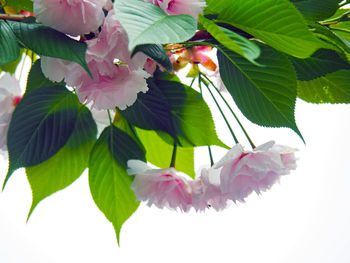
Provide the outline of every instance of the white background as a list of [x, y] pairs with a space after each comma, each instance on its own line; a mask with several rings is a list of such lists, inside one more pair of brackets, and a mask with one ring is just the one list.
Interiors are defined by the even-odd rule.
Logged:
[[[118, 247], [112, 225], [107, 221], [95, 205], [90, 195], [86, 172], [70, 187], [53, 195], [40, 203], [26, 225], [26, 219], [31, 203], [31, 191], [22, 168], [11, 177], [4, 192], [0, 193], [0, 259], [1, 263], [102, 262], [147, 262], [158, 263], [187, 262], [294, 263], [346, 263], [350, 262], [350, 156], [348, 152], [350, 148], [350, 105], [313, 105], [298, 100], [296, 107], [296, 120], [306, 142], [306, 147], [293, 132], [287, 129], [274, 129], [262, 128], [252, 124], [240, 115], [245, 127], [257, 145], [272, 139], [279, 143], [298, 148], [298, 169], [285, 177], [269, 191], [259, 196], [254, 194], [248, 198], [244, 204], [232, 205], [223, 212], [209, 211], [205, 213], [184, 213], [152, 208], [142, 205], [134, 215], [123, 226], [121, 234], [121, 246]], [[224, 142], [234, 145], [218, 113], [215, 109], [213, 113], [218, 127], [218, 133]], [[210, 162], [204, 147], [196, 153], [197, 162], [196, 167]], [[0, 157], [0, 183], [4, 180], [7, 169], [7, 161]], [[221, 150], [217, 150], [214, 155], [217, 161], [225, 152]], [[238, 132], [244, 146], [249, 149], [248, 144]]]

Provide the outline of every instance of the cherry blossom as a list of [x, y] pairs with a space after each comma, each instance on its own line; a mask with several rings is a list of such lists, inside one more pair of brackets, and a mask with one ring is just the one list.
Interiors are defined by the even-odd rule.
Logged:
[[7, 73], [0, 78], [0, 151], [6, 151], [7, 149], [6, 141], [8, 128], [10, 123], [11, 117], [16, 105], [18, 104], [21, 99], [21, 90], [19, 85], [19, 81], [14, 77]]
[[110, 3], [106, 0], [33, 0], [33, 7], [35, 15], [38, 21], [61, 32], [75, 36], [96, 31], [103, 22], [105, 16], [102, 8]]
[[186, 178], [179, 176], [174, 168], [162, 169], [152, 169], [141, 161], [135, 160], [128, 160], [128, 173], [131, 175], [135, 175], [134, 180], [131, 186], [135, 193], [137, 201], [147, 201], [149, 206], [153, 204], [159, 208], [163, 208], [166, 207], [170, 209], [176, 209], [178, 208], [183, 211], [187, 211], [190, 209], [191, 199], [191, 188]]
[[243, 147], [239, 144], [233, 147], [218, 163], [214, 165], [213, 169], [217, 169], [221, 168], [220, 175], [220, 187], [223, 195], [227, 195], [228, 199], [235, 201], [242, 201], [253, 191], [259, 194], [260, 192], [268, 189], [279, 180], [280, 176], [288, 174], [291, 170], [296, 168], [296, 159], [294, 154], [295, 150], [284, 146], [276, 145], [272, 140], [256, 148], [250, 152], [243, 151]]
[[166, 13], [170, 15], [179, 15], [184, 14], [194, 16], [192, 17], [197, 18], [200, 13], [203, 13], [203, 9], [205, 6], [205, 1], [201, 0], [145, 0], [145, 2], [153, 3], [154, 4], [158, 6]]

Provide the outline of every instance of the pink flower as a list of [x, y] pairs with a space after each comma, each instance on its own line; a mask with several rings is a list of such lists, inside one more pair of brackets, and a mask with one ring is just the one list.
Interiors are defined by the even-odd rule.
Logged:
[[183, 211], [187, 211], [190, 209], [191, 201], [191, 187], [186, 179], [176, 174], [176, 170], [174, 168], [162, 169], [152, 169], [141, 161], [135, 160], [128, 160], [128, 173], [131, 175], [135, 175], [134, 180], [131, 186], [132, 189], [135, 193], [137, 201], [148, 201], [149, 207], [153, 204], [159, 208], [166, 207], [170, 209], [175, 209], [179, 208]]
[[136, 101], [138, 92], [147, 92], [148, 90], [146, 79], [150, 75], [142, 69], [146, 61], [146, 57], [140, 53], [135, 55], [131, 60], [130, 56], [131, 54], [128, 49], [128, 41], [126, 33], [121, 26], [113, 10], [108, 13], [102, 28], [97, 38], [87, 41], [88, 47], [86, 58], [89, 68], [93, 76], [92, 80], [87, 72], [77, 64], [72, 62], [67, 62], [53, 58], [44, 58], [41, 64], [43, 73], [51, 80], [56, 81], [60, 81], [64, 79], [68, 85], [76, 88], [77, 95], [82, 103], [91, 102], [93, 107], [99, 110], [104, 109], [113, 109], [117, 107], [122, 110], [131, 105]]
[[203, 13], [203, 9], [205, 6], [205, 1], [201, 0], [145, 0], [145, 2], [153, 3], [154, 4], [158, 6], [166, 13], [170, 15], [179, 15], [184, 14], [192, 16], [197, 19], [199, 13]]
[[223, 195], [227, 195], [227, 198], [236, 201], [242, 201], [253, 191], [259, 194], [262, 191], [269, 189], [274, 183], [278, 181], [280, 176], [283, 175], [288, 174], [291, 170], [296, 168], [296, 159], [294, 153], [295, 150], [284, 146], [277, 145], [272, 141], [271, 141], [256, 148], [251, 152], [245, 152], [240, 144], [236, 144], [212, 169], [216, 169], [221, 168], [220, 175], [220, 187]]
[[16, 105], [18, 104], [21, 99], [21, 90], [19, 85], [19, 81], [14, 77], [7, 73], [2, 77], [0, 79], [0, 151], [6, 151], [7, 149], [6, 140], [7, 142], [7, 133], [12, 114], [14, 110]]
[[96, 31], [103, 22], [104, 18], [103, 7], [108, 4], [106, 0], [33, 0], [34, 4], [34, 12], [37, 19], [39, 21], [45, 25], [67, 34], [75, 36]]

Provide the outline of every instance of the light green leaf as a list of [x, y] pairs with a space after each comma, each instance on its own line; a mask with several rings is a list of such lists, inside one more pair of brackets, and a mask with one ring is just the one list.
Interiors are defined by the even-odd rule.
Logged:
[[255, 43], [236, 33], [225, 28], [220, 27], [210, 20], [205, 18], [201, 13], [199, 16], [199, 21], [202, 25], [216, 40], [229, 49], [244, 57], [253, 63], [255, 63], [255, 59], [259, 58], [260, 53], [260, 49]]
[[208, 5], [205, 11], [208, 14], [218, 15], [216, 22], [226, 23], [234, 26], [244, 31], [265, 42], [269, 45], [276, 49], [296, 57], [303, 58], [309, 57], [313, 53], [322, 46], [322, 42], [315, 37], [308, 29], [306, 24], [302, 16], [290, 2], [286, 0], [233, 0], [235, 1], [225, 0], [220, 1], [214, 0], [207, 0]]
[[[173, 150], [174, 147], [163, 141], [155, 131], [149, 131], [140, 129], [136, 129], [138, 137], [144, 146], [146, 150], [146, 157], [147, 161], [163, 169], [169, 168]], [[190, 176], [190, 177], [195, 178], [194, 163], [194, 148], [185, 148], [178, 146], [177, 149], [176, 159], [175, 166], [176, 170], [183, 172]]]
[[[118, 135], [118, 129], [113, 126], [109, 126], [102, 132], [91, 153], [89, 164], [89, 183], [92, 196], [96, 204], [106, 217], [114, 226], [118, 242], [121, 228], [124, 222], [135, 212], [139, 205], [139, 202], [136, 202], [136, 198], [134, 193], [130, 187], [134, 178], [128, 175], [124, 166], [124, 164], [120, 164], [115, 157], [118, 153], [127, 156], [131, 153], [132, 155], [132, 150], [127, 148], [128, 145], [124, 145], [121, 139]], [[136, 159], [145, 160], [144, 155]], [[112, 142], [117, 139], [117, 145]], [[118, 146], [118, 142], [120, 142], [119, 148]], [[113, 145], [118, 147], [112, 147]]]
[[297, 91], [296, 74], [292, 65], [284, 55], [267, 46], [260, 44], [262, 53], [257, 61], [265, 67], [260, 67], [253, 65], [241, 57], [223, 47], [218, 55], [220, 74], [225, 85], [243, 114], [251, 121], [261, 126], [274, 127], [288, 127], [292, 129], [301, 137], [301, 135], [295, 123], [294, 113]]
[[67, 187], [77, 179], [87, 167], [91, 149], [96, 139], [97, 128], [90, 112], [85, 106], [80, 110], [74, 130], [70, 138], [64, 147], [56, 154], [48, 160], [40, 164], [33, 167], [26, 168], [27, 177], [32, 189], [33, 197], [32, 205], [28, 216], [28, 220], [34, 209], [40, 201], [58, 191]]
[[118, 19], [128, 34], [129, 42], [129, 49], [132, 50], [138, 45], [149, 44], [168, 44], [182, 42], [188, 40], [196, 33], [197, 23], [195, 19], [188, 15], [176, 15], [168, 16], [157, 6], [153, 4], [144, 2], [137, 0], [119, 0], [115, 2], [115, 9]]
[[310, 81], [298, 81], [298, 97], [308, 102], [313, 103], [350, 103], [350, 70], [342, 70], [325, 75], [326, 76]]
[[12, 31], [10, 27], [5, 21], [1, 20], [0, 21], [0, 51], [1, 49], [0, 58], [0, 66], [11, 62], [16, 60], [19, 56], [20, 54], [20, 50], [17, 41], [16, 37]]
[[25, 10], [28, 11], [33, 12], [33, 4], [32, 0], [6, 0], [6, 5], [9, 6], [17, 8], [21, 10]]

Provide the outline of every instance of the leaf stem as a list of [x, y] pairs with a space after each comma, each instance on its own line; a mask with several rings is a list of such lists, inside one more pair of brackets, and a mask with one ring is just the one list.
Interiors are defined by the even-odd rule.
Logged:
[[242, 130], [249, 142], [252, 148], [252, 149], [256, 148], [255, 144], [253, 142], [243, 126], [231, 107], [219, 90], [209, 78], [204, 74], [202, 74], [204, 77], [214, 88], [229, 109], [232, 114]]
[[172, 156], [171, 160], [170, 167], [174, 167], [175, 169], [176, 155], [177, 149], [177, 145], [176, 140], [174, 140], [174, 144]]
[[214, 95], [210, 89], [208, 84], [207, 83], [207, 82], [202, 80], [201, 75], [199, 75], [199, 78], [202, 83], [207, 87], [207, 89], [211, 95], [222, 116], [227, 125], [228, 128], [236, 144], [238, 143], [238, 140], [233, 131], [231, 127], [222, 110]]

